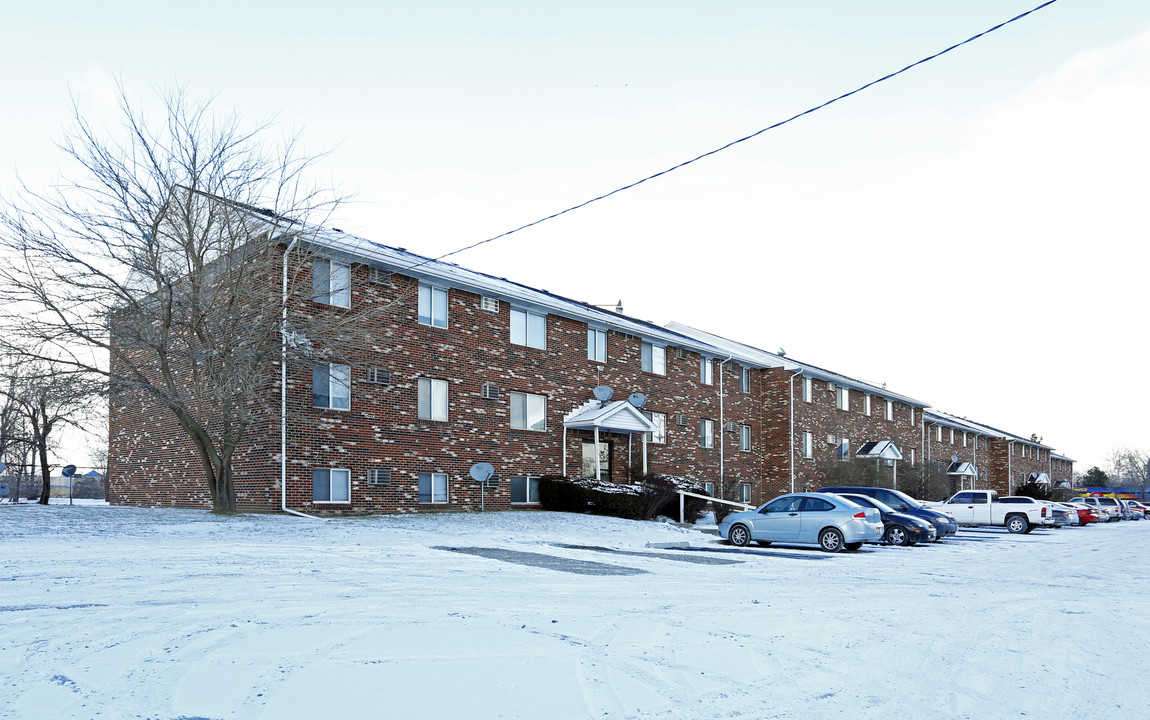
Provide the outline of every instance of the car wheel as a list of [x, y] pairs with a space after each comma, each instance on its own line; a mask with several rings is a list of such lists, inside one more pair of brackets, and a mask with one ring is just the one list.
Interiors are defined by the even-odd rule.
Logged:
[[888, 544], [894, 545], [905, 546], [909, 544], [909, 535], [907, 531], [903, 526], [893, 525], [886, 531], [885, 539]]
[[862, 547], [863, 543], [861, 542], [854, 542], [852, 543], [846, 543], [845, 547], [847, 551], [852, 552], [858, 551]]
[[842, 533], [836, 528], [826, 528], [821, 531], [818, 537], [821, 549], [828, 552], [837, 552], [843, 549], [844, 545], [844, 539]]
[[1025, 533], [1030, 531], [1030, 523], [1024, 516], [1016, 515], [1012, 515], [1006, 519], [1006, 527], [1010, 533]]
[[751, 540], [751, 534], [749, 530], [745, 525], [738, 524], [731, 527], [729, 532], [728, 539], [731, 544], [739, 547], [743, 547], [749, 544]]

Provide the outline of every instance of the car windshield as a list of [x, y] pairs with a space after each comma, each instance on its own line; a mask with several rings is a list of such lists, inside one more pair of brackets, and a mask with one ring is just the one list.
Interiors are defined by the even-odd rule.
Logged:
[[915, 499], [898, 490], [889, 490], [888, 492], [898, 498], [907, 506], [912, 509], [922, 509], [925, 507]]
[[893, 508], [873, 498], [857, 495], [850, 494], [840, 496], [859, 505], [872, 507], [876, 508], [885, 513], [891, 513], [896, 512]]

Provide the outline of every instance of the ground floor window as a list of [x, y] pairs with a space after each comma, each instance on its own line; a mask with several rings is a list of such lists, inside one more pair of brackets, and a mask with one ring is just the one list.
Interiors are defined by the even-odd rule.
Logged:
[[513, 504], [539, 504], [538, 485], [538, 478], [526, 476], [514, 476], [510, 478], [510, 502]]
[[419, 504], [439, 504], [448, 502], [448, 477], [446, 473], [419, 473]]
[[318, 468], [313, 470], [313, 502], [334, 503], [350, 503], [350, 471], [345, 469]]
[[740, 501], [744, 503], [750, 503], [751, 489], [750, 483], [743, 483], [739, 483], [739, 491]]

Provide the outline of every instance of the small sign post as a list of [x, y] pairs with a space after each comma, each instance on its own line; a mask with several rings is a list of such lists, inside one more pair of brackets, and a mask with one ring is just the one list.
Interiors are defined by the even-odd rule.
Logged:
[[73, 477], [77, 470], [76, 465], [68, 465], [61, 469], [61, 474], [69, 480], [69, 505], [73, 504], [72, 492], [73, 490]]

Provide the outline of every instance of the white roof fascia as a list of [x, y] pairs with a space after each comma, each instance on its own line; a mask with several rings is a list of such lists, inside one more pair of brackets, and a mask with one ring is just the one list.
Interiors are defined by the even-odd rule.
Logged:
[[[571, 429], [592, 429], [597, 427], [616, 432], [636, 433], [657, 431], [657, 426], [637, 409], [627, 401], [614, 401], [601, 404], [597, 401], [592, 401], [564, 416], [564, 427]], [[625, 422], [618, 422], [618, 415], [626, 416]]]
[[800, 372], [806, 377], [829, 381], [876, 396], [900, 402], [917, 408], [928, 408], [929, 404], [890, 391], [834, 372], [828, 371], [775, 354], [676, 322], [672, 322], [667, 325], [668, 329], [698, 338], [703, 341], [721, 348], [741, 362], [759, 367], [781, 367], [790, 372]]
[[396, 273], [502, 300], [518, 307], [571, 318], [601, 329], [605, 327], [660, 345], [682, 347], [702, 354], [717, 355], [723, 351], [698, 339], [649, 323], [568, 299], [503, 278], [498, 278], [442, 261], [424, 257], [400, 248], [389, 247], [349, 234], [326, 229], [315, 233], [309, 242], [313, 247], [370, 265], [379, 265]]

